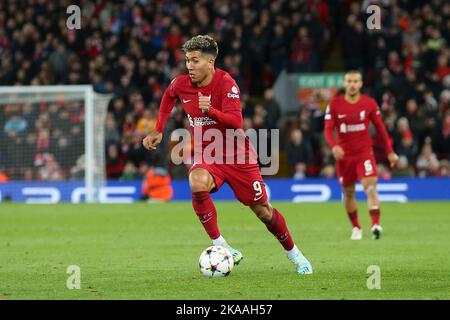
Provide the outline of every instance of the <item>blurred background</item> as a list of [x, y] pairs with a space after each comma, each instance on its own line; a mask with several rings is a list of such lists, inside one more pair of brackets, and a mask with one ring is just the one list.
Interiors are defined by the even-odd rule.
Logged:
[[[276, 177], [302, 179], [309, 177], [335, 178], [334, 160], [323, 138], [323, 115], [329, 99], [338, 92], [344, 70], [357, 69], [363, 73], [364, 92], [377, 100], [400, 161], [397, 169], [389, 170], [385, 163], [385, 152], [373, 135], [380, 177], [450, 177], [450, 2], [443, 0], [414, 1], [400, 0], [278, 0], [272, 1], [232, 0], [169, 0], [87, 1], [8, 0], [0, 2], [0, 86], [8, 86], [92, 84], [96, 92], [111, 94], [106, 116], [104, 149], [107, 180], [143, 180], [151, 167], [164, 168], [173, 180], [187, 178], [187, 166], [175, 166], [169, 160], [171, 145], [166, 137], [158, 152], [146, 152], [141, 145], [142, 138], [155, 127], [162, 93], [172, 79], [185, 72], [184, 56], [179, 47], [191, 36], [208, 33], [218, 41], [220, 51], [215, 65], [229, 72], [240, 86], [245, 129], [254, 128], [280, 129], [280, 168]], [[81, 102], [59, 100], [53, 102], [4, 104], [0, 109], [0, 181], [63, 181], [80, 179], [83, 171], [84, 135], [84, 110]], [[381, 30], [369, 30], [366, 25], [367, 17], [366, 8], [374, 3], [381, 8]], [[81, 8], [81, 30], [68, 30], [66, 8], [73, 3]], [[177, 104], [167, 130], [190, 127], [181, 106]], [[305, 86], [317, 76], [322, 76], [322, 85]], [[297, 76], [298, 87], [290, 88], [286, 79]], [[289, 92], [289, 99], [280, 92]]]

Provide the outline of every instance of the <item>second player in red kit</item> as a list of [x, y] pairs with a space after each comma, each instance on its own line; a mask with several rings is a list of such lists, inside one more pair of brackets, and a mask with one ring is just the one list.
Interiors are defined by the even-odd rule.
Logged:
[[[393, 150], [390, 139], [382, 121], [381, 113], [375, 100], [370, 97], [359, 93], [362, 86], [361, 74], [357, 71], [346, 72], [344, 80], [345, 94], [338, 96], [331, 100], [327, 108], [325, 118], [325, 137], [336, 160], [336, 169], [338, 177], [344, 192], [344, 204], [353, 227], [351, 240], [360, 240], [362, 236], [362, 229], [358, 219], [355, 192], [355, 182], [360, 181], [367, 195], [369, 211], [372, 219], [372, 231], [374, 240], [379, 238], [383, 230], [380, 224], [380, 203], [377, 191], [377, 180], [378, 174], [372, 146], [372, 139], [370, 133], [370, 124], [372, 123], [382, 139], [390, 163], [392, 167], [397, 163], [398, 157]], [[337, 136], [337, 142], [334, 136], [334, 130]]]
[[376, 103], [373, 99], [365, 95], [361, 95], [359, 100], [353, 104], [345, 100], [345, 96], [341, 95], [332, 100], [326, 115], [327, 125], [326, 134], [332, 126], [336, 128], [337, 136], [337, 143], [328, 135], [328, 140], [331, 148], [337, 145], [341, 147], [344, 152], [344, 157], [337, 161], [337, 171], [340, 182], [343, 186], [350, 185], [366, 177], [378, 177], [374, 154], [372, 148], [372, 139], [369, 132], [371, 121], [375, 126], [377, 131], [380, 132], [388, 153], [394, 152], [381, 119], [381, 116]]

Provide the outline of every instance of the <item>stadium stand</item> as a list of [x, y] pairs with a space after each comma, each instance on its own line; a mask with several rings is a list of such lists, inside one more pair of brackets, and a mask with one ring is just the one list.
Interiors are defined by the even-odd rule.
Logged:
[[[380, 166], [380, 172], [385, 175], [449, 176], [450, 144], [450, 4], [443, 0], [417, 1], [398, 0], [370, 1], [281, 0], [241, 1], [222, 0], [112, 1], [73, 1], [82, 8], [82, 29], [70, 31], [65, 26], [67, 1], [26, 0], [0, 2], [0, 85], [93, 84], [97, 92], [115, 94], [107, 110], [106, 133], [107, 176], [111, 179], [143, 177], [151, 166], [167, 167], [174, 178], [185, 177], [186, 169], [175, 168], [168, 161], [169, 144], [166, 138], [161, 149], [154, 153], [145, 152], [141, 144], [142, 137], [155, 126], [161, 94], [171, 79], [184, 72], [183, 54], [179, 50], [180, 45], [192, 35], [208, 33], [218, 40], [220, 49], [217, 66], [229, 71], [241, 88], [244, 122], [247, 128], [269, 128], [283, 127], [287, 142], [282, 172], [297, 178], [308, 176], [334, 177], [333, 160], [322, 138], [323, 123], [300, 103], [297, 114], [281, 121], [283, 117], [270, 89], [283, 68], [290, 72], [327, 72], [330, 65], [341, 66], [341, 70], [358, 69], [363, 72], [366, 89], [378, 102], [396, 150], [402, 158], [402, 166], [393, 172]], [[76, 103], [63, 103], [37, 108], [25, 104], [2, 108], [0, 112], [1, 140], [6, 149], [0, 156], [0, 179], [59, 180], [69, 177], [76, 178], [83, 160], [81, 146], [82, 116]], [[365, 9], [370, 3], [382, 6], [382, 30], [367, 30]], [[187, 127], [181, 106], [177, 107], [168, 129]], [[68, 155], [62, 159], [55, 159], [52, 148], [65, 148]], [[65, 122], [66, 131], [52, 129], [55, 122]], [[26, 167], [15, 167], [16, 158], [26, 158]], [[383, 158], [383, 150], [376, 149], [378, 160]]]

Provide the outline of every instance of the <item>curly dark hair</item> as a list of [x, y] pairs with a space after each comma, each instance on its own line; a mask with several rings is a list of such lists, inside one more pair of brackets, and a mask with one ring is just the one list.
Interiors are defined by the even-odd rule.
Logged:
[[213, 38], [208, 35], [198, 35], [193, 37], [187, 41], [183, 44], [182, 49], [185, 53], [192, 51], [199, 51], [203, 53], [209, 54], [216, 58], [218, 54], [218, 47], [217, 43]]

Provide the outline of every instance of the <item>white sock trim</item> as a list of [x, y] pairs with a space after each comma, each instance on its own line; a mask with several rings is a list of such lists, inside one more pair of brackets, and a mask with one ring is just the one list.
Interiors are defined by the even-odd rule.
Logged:
[[297, 246], [295, 244], [294, 247], [290, 250], [285, 250], [285, 252], [287, 256], [292, 258], [298, 255], [298, 253], [301, 253]]
[[218, 246], [222, 246], [227, 245], [227, 243], [225, 239], [221, 236], [220, 236], [216, 239], [212, 240], [213, 245]]

